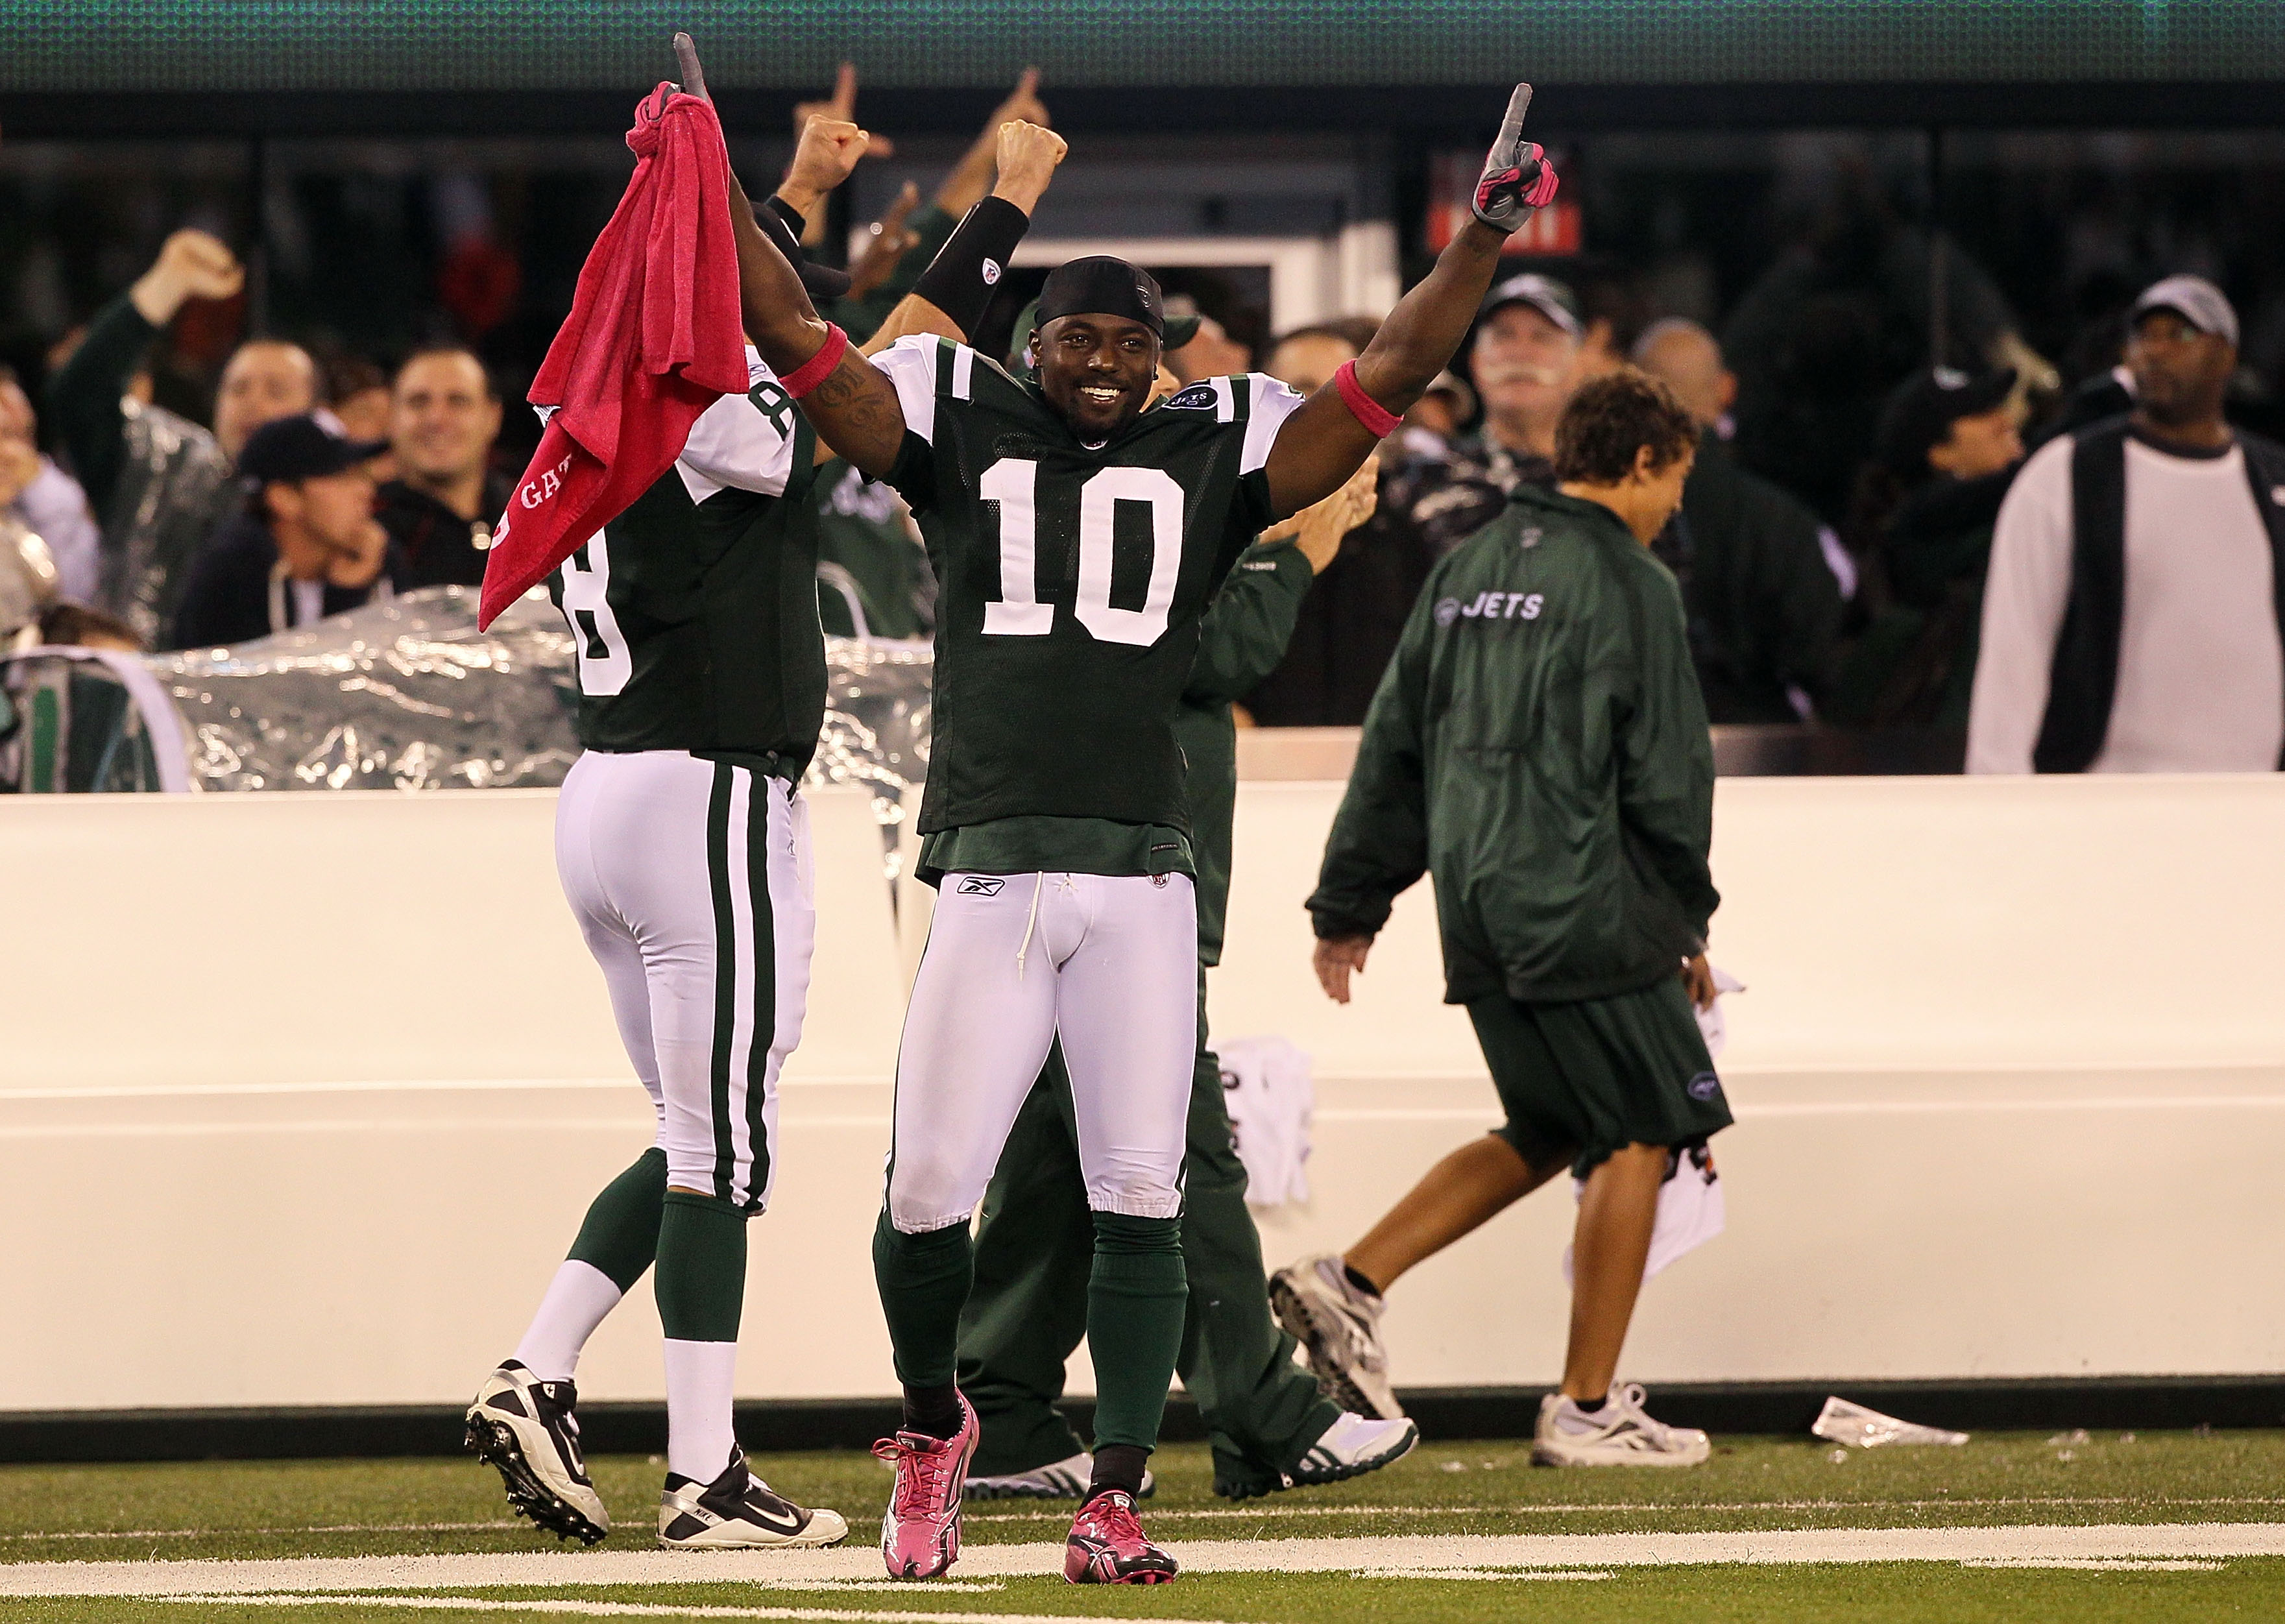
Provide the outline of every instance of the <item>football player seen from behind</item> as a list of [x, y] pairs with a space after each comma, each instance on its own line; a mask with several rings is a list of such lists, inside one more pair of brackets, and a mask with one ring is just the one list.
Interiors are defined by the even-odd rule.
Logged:
[[[556, 859], [565, 893], [605, 980], [629, 1058], [656, 1112], [656, 1142], [599, 1195], [516, 1351], [484, 1384], [467, 1413], [469, 1444], [501, 1473], [513, 1508], [553, 1531], [594, 1543], [610, 1522], [581, 1460], [573, 1376], [582, 1348], [599, 1324], [651, 1267], [664, 1341], [670, 1437], [656, 1538], [667, 1549], [823, 1546], [846, 1537], [842, 1517], [790, 1502], [751, 1473], [732, 1429], [733, 1384], [746, 1271], [746, 1223], [766, 1207], [777, 1169], [775, 1087], [802, 1029], [815, 925], [801, 778], [817, 745], [827, 694], [823, 636], [816, 612], [815, 437], [778, 379], [749, 345], [746, 393], [722, 396], [698, 417], [668, 471], [563, 561], [547, 584], [577, 647], [579, 756], [557, 804]], [[1004, 163], [985, 247], [1005, 255], [1054, 168], [1054, 154]], [[812, 119], [790, 173], [829, 192], [865, 147], [855, 127]], [[883, 332], [962, 331], [951, 313], [979, 302], [939, 280], [933, 301], [910, 296], [892, 310]], [[978, 255], [976, 234], [964, 224], [942, 252], [963, 265]], [[846, 279], [805, 265], [800, 284], [835, 292]], [[773, 218], [778, 234], [792, 248], [791, 222]]]

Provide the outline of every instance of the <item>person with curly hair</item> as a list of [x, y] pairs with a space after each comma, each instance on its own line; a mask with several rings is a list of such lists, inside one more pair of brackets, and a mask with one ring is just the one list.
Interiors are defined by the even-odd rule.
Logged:
[[1504, 514], [1446, 558], [1429, 579], [1373, 703], [1313, 897], [1316, 973], [1326, 995], [1344, 1004], [1397, 895], [1427, 872], [1434, 886], [1450, 1001], [1467, 1008], [1507, 1120], [1447, 1157], [1347, 1252], [1306, 1258], [1272, 1277], [1271, 1301], [1337, 1402], [1370, 1416], [1399, 1413], [1378, 1330], [1385, 1292], [1405, 1273], [1567, 1168], [1582, 1181], [1574, 1244], [1574, 1291], [1563, 1382], [1542, 1404], [1533, 1458], [1545, 1463], [1687, 1466], [1708, 1458], [1707, 1435], [1649, 1417], [1639, 1386], [1612, 1385], [1645, 1266], [1661, 1185], [1732, 1119], [1693, 1013], [1714, 997], [1705, 937], [1718, 899], [1708, 869], [1715, 764], [1676, 582], [1648, 549], [1679, 504], [1698, 443], [1697, 426], [1667, 386], [1629, 365], [1580, 388], [1555, 433], [1556, 490], [1519, 486]]

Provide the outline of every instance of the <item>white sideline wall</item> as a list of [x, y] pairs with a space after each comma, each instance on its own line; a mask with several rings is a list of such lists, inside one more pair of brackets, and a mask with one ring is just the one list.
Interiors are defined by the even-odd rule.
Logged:
[[[511, 1345], [593, 1191], [644, 1146], [649, 1118], [553, 875], [550, 792], [10, 798], [0, 804], [0, 1409], [459, 1401]], [[2285, 1269], [2273, 1173], [2285, 1149], [2285, 1011], [2273, 946], [2285, 901], [2285, 779], [1722, 780], [1717, 796], [1714, 957], [1742, 978], [1722, 1069], [1740, 1122], [1716, 1142], [1731, 1228], [1646, 1288], [1624, 1374], [1648, 1381], [2261, 1372], [2285, 1362], [2285, 1311], [2262, 1285]], [[1347, 1009], [1315, 992], [1302, 909], [1339, 785], [1243, 784], [1229, 947], [1211, 993], [1217, 1032], [1283, 1033], [1315, 1054], [1320, 1087], [1310, 1203], [1262, 1216], [1269, 1259], [1343, 1243], [1496, 1110], [1463, 1012], [1445, 1006], [1425, 887], [1405, 896]], [[754, 1232], [739, 1391], [758, 1398], [886, 1394], [893, 1385], [869, 1269], [903, 961], [868, 802], [837, 790], [813, 797], [821, 925], [806, 1036], [785, 1080], [778, 1194]], [[1567, 1299], [1557, 1267], [1570, 1204], [1546, 1190], [1406, 1279], [1386, 1324], [1400, 1381], [1420, 1385], [1541, 1382], [1559, 1369]], [[582, 1364], [582, 1392], [599, 1399], [657, 1398], [656, 1318], [640, 1286]]]

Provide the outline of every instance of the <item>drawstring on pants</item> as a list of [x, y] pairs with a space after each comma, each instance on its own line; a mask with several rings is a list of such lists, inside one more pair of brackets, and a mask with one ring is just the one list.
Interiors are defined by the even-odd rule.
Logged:
[[1016, 959], [1020, 980], [1024, 977], [1028, 947], [1035, 930], [1041, 892], [1044, 885], [1045, 873], [1035, 874], [1034, 895], [1031, 902], [1025, 931]]

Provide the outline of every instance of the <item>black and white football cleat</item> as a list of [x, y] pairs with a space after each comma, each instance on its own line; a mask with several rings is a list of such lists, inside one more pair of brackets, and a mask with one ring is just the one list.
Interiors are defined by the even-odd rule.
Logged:
[[849, 1533], [846, 1520], [831, 1509], [805, 1509], [781, 1496], [750, 1471], [742, 1450], [734, 1447], [727, 1467], [708, 1485], [670, 1472], [660, 1502], [658, 1545], [670, 1549], [804, 1549], [835, 1545]]
[[585, 1468], [575, 1411], [577, 1393], [572, 1381], [542, 1382], [517, 1361], [509, 1360], [491, 1373], [466, 1414], [465, 1444], [500, 1474], [512, 1510], [561, 1538], [575, 1538], [590, 1546], [604, 1540], [610, 1527], [609, 1517]]
[[[1092, 1478], [1092, 1455], [1084, 1452], [1021, 1472], [985, 1476], [972, 1473], [964, 1479], [963, 1497], [974, 1500], [1012, 1499], [1052, 1499], [1083, 1500]], [[1155, 1492], [1155, 1477], [1146, 1468], [1138, 1498], [1150, 1498]]]

